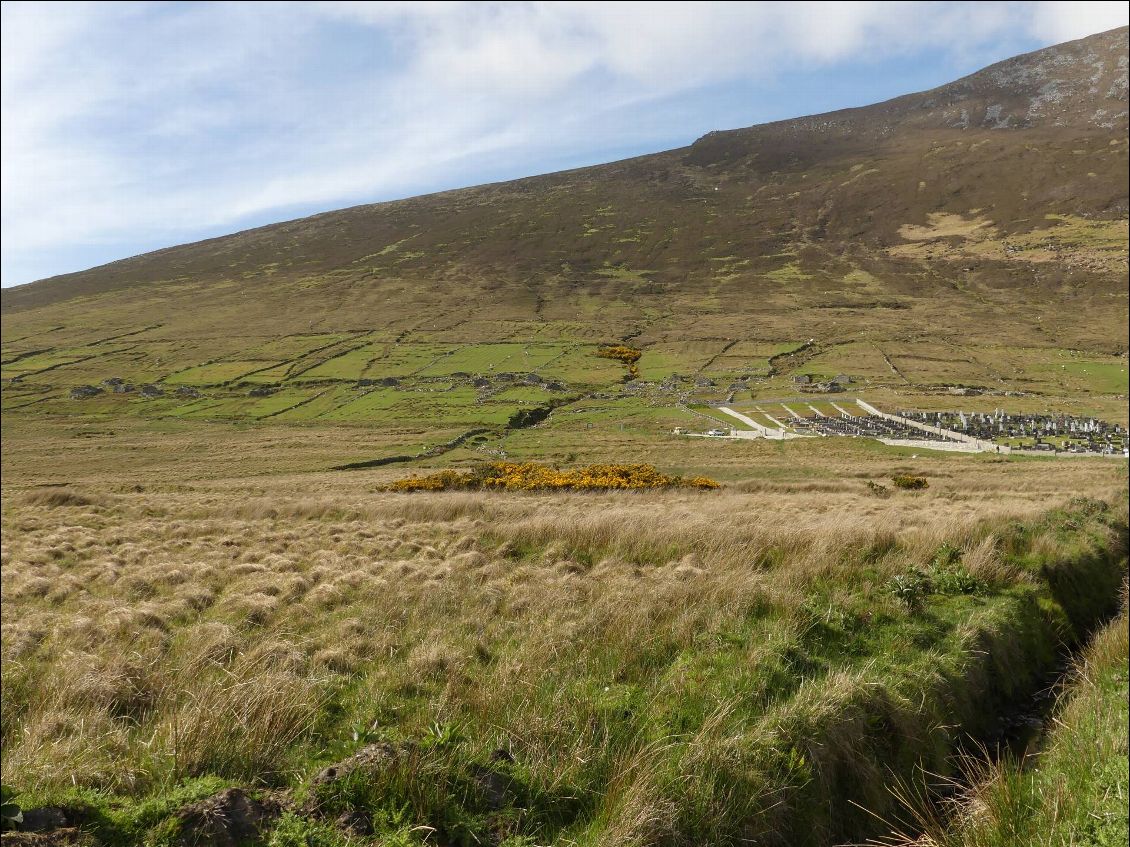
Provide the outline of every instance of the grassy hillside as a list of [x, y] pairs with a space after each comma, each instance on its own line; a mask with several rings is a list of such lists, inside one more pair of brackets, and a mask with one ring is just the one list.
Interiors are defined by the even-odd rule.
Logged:
[[[870, 107], [708, 136], [687, 148], [609, 165], [322, 215], [162, 251], [3, 293], [1, 778], [45, 835], [4, 833], [7, 844], [532, 847], [543, 844], [639, 847], [750, 843], [820, 847], [882, 835], [914, 813], [895, 802], [898, 786], [953, 774], [953, 752], [994, 738], [1116, 605], [1127, 567], [1126, 464], [1121, 458], [940, 453], [859, 438], [729, 440], [675, 437], [674, 427], [717, 427], [715, 403], [747, 409], [794, 394], [794, 376], [852, 376], [851, 389], [880, 407], [1065, 412], [1127, 423], [1127, 190], [1126, 29], [1019, 57], [942, 88]], [[488, 459], [561, 465], [651, 463], [666, 477], [712, 477], [719, 490], [399, 493], [390, 482], [426, 470], [463, 470]], [[923, 477], [925, 487], [901, 491], [897, 476]]]
[[[1118, 30], [1001, 63], [951, 85], [870, 107], [706, 136], [687, 148], [592, 168], [336, 212], [179, 247], [3, 292], [3, 404], [7, 412], [175, 419], [368, 424], [390, 432], [390, 442], [443, 443], [472, 428], [498, 428], [521, 410], [604, 396], [643, 416], [663, 408], [664, 424], [688, 422], [677, 402], [721, 401], [731, 389], [781, 397], [794, 373], [854, 375], [861, 390], [929, 396], [957, 384], [995, 393], [990, 409], [1023, 392], [1035, 409], [1088, 400], [1090, 410], [1125, 417], [1127, 315], [1127, 209], [1126, 30]], [[110, 394], [72, 402], [70, 388], [111, 378], [164, 385], [165, 397]], [[594, 355], [599, 344], [624, 342], [641, 349], [639, 391], [624, 390], [625, 369]]]
[[1075, 667], [1071, 681], [1061, 695], [1064, 704], [1044, 745], [1020, 762], [1009, 760], [973, 769], [974, 786], [959, 798], [949, 821], [928, 817], [923, 822], [933, 842], [941, 847], [1010, 847], [1017, 844], [1052, 847], [1082, 844], [1104, 847], [1125, 844], [1130, 833], [1130, 823], [1125, 798], [1130, 786], [1128, 759], [1128, 621], [1125, 612], [1098, 635]]

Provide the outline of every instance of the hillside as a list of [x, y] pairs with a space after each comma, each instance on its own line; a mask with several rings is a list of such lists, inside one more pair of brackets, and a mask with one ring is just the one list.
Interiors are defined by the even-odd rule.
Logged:
[[708, 135], [688, 147], [602, 166], [339, 211], [173, 248], [3, 292], [0, 526], [0, 846], [515, 847], [830, 847], [847, 844], [1011, 845], [1126, 841], [1126, 615], [1090, 641], [1127, 600], [1127, 323], [1127, 29], [1015, 58], [941, 88], [858, 109]]
[[[929, 394], [957, 385], [1000, 394], [1024, 393], [1040, 408], [1058, 399], [1126, 394], [1127, 280], [1127, 30], [1123, 28], [1001, 62], [947, 86], [862, 108], [707, 135], [685, 148], [600, 166], [334, 212], [156, 252], [3, 292], [5, 409], [202, 418], [399, 423], [428, 420], [432, 441], [599, 390], [623, 395], [623, 367], [593, 356], [598, 343], [629, 342], [644, 351], [633, 396], [648, 394], [652, 406], [671, 400], [720, 399], [732, 388], [779, 395], [795, 373], [848, 374], [870, 389]], [[165, 398], [97, 397], [77, 406], [68, 391], [109, 378], [164, 385]], [[496, 380], [498, 374], [526, 375], [523, 386]], [[271, 397], [249, 400], [254, 386]]]

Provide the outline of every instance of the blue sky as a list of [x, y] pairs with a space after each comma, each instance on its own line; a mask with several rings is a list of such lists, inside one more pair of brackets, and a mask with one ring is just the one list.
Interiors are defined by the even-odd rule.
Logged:
[[140, 253], [320, 211], [579, 166], [685, 145], [706, 132], [869, 103], [941, 84], [1008, 56], [1127, 24], [1126, 2], [826, 3], [364, 3], [2, 3], [2, 255], [0, 281], [7, 287]]

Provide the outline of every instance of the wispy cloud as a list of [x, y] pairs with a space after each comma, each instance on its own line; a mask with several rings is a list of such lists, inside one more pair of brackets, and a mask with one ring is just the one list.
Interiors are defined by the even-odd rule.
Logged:
[[[1125, 24], [1125, 3], [558, 3], [28, 3], [3, 4], [3, 282], [8, 285], [79, 267], [80, 255], [92, 262], [291, 214], [589, 161], [608, 151], [644, 150], [689, 140], [700, 131], [789, 113], [773, 81], [816, 69], [867, 68], [878, 76], [919, 59], [958, 67]], [[749, 98], [748, 109], [710, 112], [727, 92]], [[807, 110], [798, 95], [792, 114]]]

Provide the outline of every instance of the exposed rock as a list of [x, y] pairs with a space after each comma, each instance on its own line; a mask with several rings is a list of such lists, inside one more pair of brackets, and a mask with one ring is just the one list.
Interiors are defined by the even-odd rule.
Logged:
[[76, 827], [85, 820], [85, 815], [79, 810], [61, 806], [46, 806], [22, 811], [21, 830], [28, 832], [47, 832], [68, 827]]
[[163, 397], [165, 393], [163, 389], [159, 386], [154, 384], [143, 384], [140, 388], [140, 395], [147, 398], [152, 398]]
[[187, 399], [192, 399], [201, 397], [201, 392], [194, 388], [187, 386], [182, 386], [177, 388], [175, 393], [178, 398]]
[[74, 387], [70, 390], [70, 398], [76, 400], [88, 399], [103, 393], [103, 389], [92, 385], [82, 385]]
[[281, 814], [283, 805], [271, 797], [261, 801], [249, 796], [240, 788], [232, 788], [181, 809], [176, 815], [181, 827], [175, 843], [179, 847], [236, 847], [261, 840], [270, 822]]
[[483, 793], [487, 806], [492, 810], [497, 811], [507, 805], [507, 799], [513, 784], [513, 779], [506, 774], [481, 765], [473, 765], [472, 771], [476, 784]]
[[259, 386], [251, 389], [248, 393], [248, 397], [264, 397], [271, 396], [279, 390], [277, 387], [271, 386]]
[[392, 744], [385, 742], [378, 742], [365, 746], [347, 758], [323, 769], [310, 781], [310, 787], [314, 788], [339, 781], [359, 769], [374, 770], [392, 763], [397, 759], [399, 752]]
[[845, 391], [843, 385], [834, 381], [827, 382], [816, 382], [809, 384], [802, 384], [801, 391], [805, 393], [837, 393]]
[[61, 806], [46, 806], [22, 811], [21, 832], [7, 832], [0, 836], [0, 845], [39, 845], [43, 847], [69, 845], [85, 847], [96, 844], [94, 838], [78, 829], [88, 818], [83, 809]]

